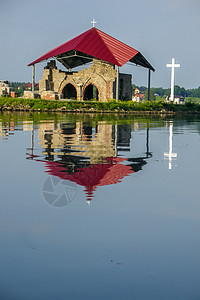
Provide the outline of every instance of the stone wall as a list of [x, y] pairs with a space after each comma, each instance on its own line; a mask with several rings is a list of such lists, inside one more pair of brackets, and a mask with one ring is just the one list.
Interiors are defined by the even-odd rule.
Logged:
[[124, 100], [131, 100], [132, 98], [132, 75], [130, 74], [126, 74], [120, 73], [119, 76], [119, 99]]
[[[57, 69], [55, 61], [50, 61], [44, 69], [42, 78], [39, 82], [39, 90], [41, 97], [45, 94], [47, 99], [47, 91], [51, 91], [51, 98], [52, 100], [53, 91], [60, 99], [64, 93], [64, 88], [68, 85], [69, 89], [73, 90], [73, 96], [75, 93], [76, 97], [75, 98], [80, 101], [84, 99], [86, 92], [87, 87], [91, 84], [97, 87], [98, 93], [98, 100], [103, 102], [116, 98], [116, 84], [117, 72], [112, 64], [97, 59], [93, 59], [93, 64], [87, 69], [83, 69], [77, 72], [65, 72]], [[127, 99], [131, 99], [132, 94], [131, 79], [131, 75], [124, 74], [120, 74], [121, 86], [121, 97]]]
[[24, 94], [23, 98], [28, 99], [35, 99], [40, 98], [40, 94], [38, 92], [34, 92], [25, 90], [24, 93]]
[[49, 91], [43, 91], [40, 95], [42, 99], [49, 100], [58, 100], [59, 98], [59, 97], [58, 93], [57, 93], [53, 91], [47, 90]]

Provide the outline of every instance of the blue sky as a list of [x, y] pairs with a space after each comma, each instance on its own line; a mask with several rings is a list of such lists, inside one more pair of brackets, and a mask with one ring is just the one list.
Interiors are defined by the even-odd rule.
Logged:
[[[12, 81], [31, 81], [32, 71], [28, 64], [53, 48], [91, 28], [91, 21], [94, 17], [98, 22], [96, 27], [140, 51], [153, 66], [157, 70], [152, 75], [151, 85], [155, 87], [170, 87], [170, 69], [166, 67], [166, 63], [170, 63], [173, 56], [181, 65], [181, 68], [175, 70], [175, 83], [186, 88], [194, 88], [200, 86], [200, 61], [199, 57], [200, 41], [198, 34], [200, 26], [200, 0], [144, 0], [136, 1], [132, 0], [116, 1], [105, 0], [97, 1], [88, 0], [82, 1], [78, 0], [74, 1], [62, 0], [37, 0], [33, 1], [25, 0], [0, 0], [1, 17], [0, 22], [1, 33], [0, 42], [0, 79]], [[147, 69], [127, 65], [121, 68], [121, 72], [131, 73], [135, 84], [140, 85], [147, 85]], [[40, 80], [45, 63], [36, 64], [36, 81]]]

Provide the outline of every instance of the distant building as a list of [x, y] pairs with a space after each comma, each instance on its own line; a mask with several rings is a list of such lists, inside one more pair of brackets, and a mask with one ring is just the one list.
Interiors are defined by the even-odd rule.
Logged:
[[137, 88], [135, 88], [135, 95], [140, 93], [140, 90]]
[[[27, 85], [26, 89], [31, 90], [32, 90], [32, 83], [27, 83]], [[39, 89], [39, 84], [35, 83], [34, 87], [35, 87], [36, 90]]]
[[[178, 96], [174, 96], [174, 100], [173, 103], [176, 104], [184, 104], [185, 102], [185, 98], [182, 96], [176, 95]], [[171, 103], [171, 97], [169, 96], [167, 96], [165, 102], [170, 103]]]
[[0, 96], [10, 96], [10, 92], [11, 88], [9, 86], [8, 81], [2, 80], [0, 80]]
[[144, 93], [141, 93], [139, 89], [137, 87], [135, 90], [135, 93], [132, 98], [132, 101], [139, 102], [143, 100], [144, 98]]

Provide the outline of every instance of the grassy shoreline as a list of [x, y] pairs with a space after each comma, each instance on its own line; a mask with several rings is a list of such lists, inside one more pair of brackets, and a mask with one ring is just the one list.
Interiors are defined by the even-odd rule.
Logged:
[[129, 113], [160, 114], [164, 113], [168, 114], [183, 113], [200, 113], [200, 104], [193, 102], [187, 102], [183, 105], [184, 104], [172, 104], [166, 103], [162, 100], [156, 101], [149, 101], [138, 103], [131, 101], [110, 101], [106, 102], [90, 101], [65, 101], [53, 100], [31, 99], [18, 98], [0, 97], [0, 111], [32, 111], [61, 112], [79, 112], [85, 113], [89, 112], [96, 113], [102, 112], [107, 113], [111, 112], [120, 113]]

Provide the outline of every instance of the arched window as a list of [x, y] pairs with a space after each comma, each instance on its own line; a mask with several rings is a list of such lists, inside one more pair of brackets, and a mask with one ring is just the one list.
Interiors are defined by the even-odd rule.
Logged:
[[83, 96], [83, 100], [89, 100], [93, 99], [98, 100], [99, 96], [99, 94], [98, 90], [96, 86], [92, 84], [90, 84], [85, 88]]
[[68, 83], [63, 89], [62, 94], [63, 94], [63, 98], [66, 99], [77, 99], [77, 93], [76, 89], [72, 84]]

